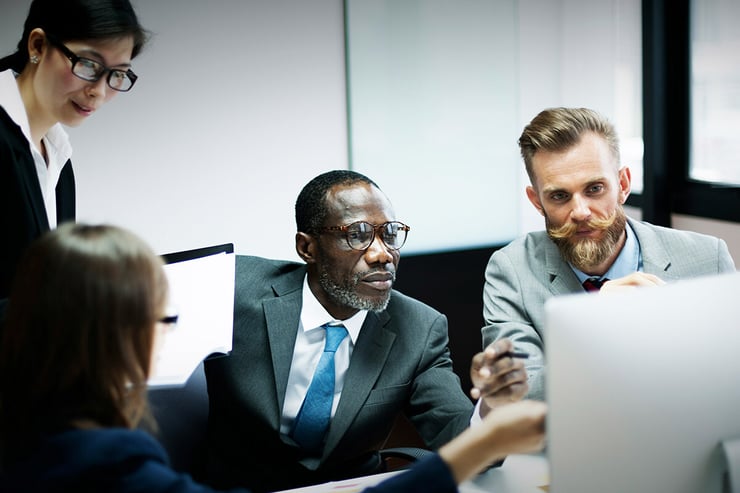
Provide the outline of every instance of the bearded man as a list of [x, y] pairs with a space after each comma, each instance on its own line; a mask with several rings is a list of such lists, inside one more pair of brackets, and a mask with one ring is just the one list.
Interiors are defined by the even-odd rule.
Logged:
[[612, 124], [596, 111], [582, 108], [551, 108], [540, 112], [524, 129], [518, 143], [530, 181], [526, 191], [529, 200], [545, 219], [546, 231], [534, 232], [515, 240], [492, 255], [485, 272], [483, 345], [487, 345], [503, 338], [511, 339], [516, 349], [529, 353], [526, 365], [529, 387], [528, 398], [545, 400], [544, 302], [550, 297], [583, 291], [614, 290], [634, 286], [653, 286], [680, 279], [735, 271], [734, 263], [723, 240], [705, 235], [655, 226], [626, 217], [623, 206], [630, 192], [631, 176], [629, 168], [621, 164], [617, 134]]
[[[296, 251], [303, 263], [237, 255], [233, 350], [227, 357], [206, 360], [205, 367], [210, 401], [208, 482], [219, 488], [247, 487], [256, 492], [272, 491], [381, 472], [383, 468], [378, 453], [387, 440], [398, 415], [405, 414], [429, 448], [436, 449], [456, 436], [491, 409], [488, 395], [497, 389], [488, 384], [498, 380], [513, 382], [514, 391], [506, 391], [510, 400], [520, 400], [527, 392], [524, 364], [505, 355], [511, 348], [511, 341], [498, 341], [493, 355], [478, 353], [471, 364], [471, 376], [480, 405], [476, 414], [451, 366], [446, 317], [430, 307], [392, 289], [409, 226], [397, 220], [390, 201], [375, 183], [360, 173], [338, 169], [317, 176], [302, 189], [296, 202]], [[330, 367], [329, 384], [321, 375]]]

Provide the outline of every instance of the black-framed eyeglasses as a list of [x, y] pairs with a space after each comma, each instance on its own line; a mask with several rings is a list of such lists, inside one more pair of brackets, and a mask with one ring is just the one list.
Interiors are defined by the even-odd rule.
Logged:
[[173, 315], [168, 315], [158, 319], [158, 322], [163, 324], [166, 325], [172, 326], [176, 326], [179, 320], [179, 316], [180, 315], [177, 314]]
[[372, 224], [365, 221], [358, 221], [347, 225], [341, 226], [333, 226], [321, 228], [320, 232], [333, 231], [340, 231], [344, 233], [348, 246], [354, 250], [365, 251], [373, 242], [377, 232], [385, 245], [392, 250], [399, 250], [405, 243], [408, 232], [411, 228], [405, 224], [397, 221], [392, 221], [377, 225]]
[[95, 82], [99, 80], [107, 73], [107, 77], [106, 81], [109, 87], [117, 91], [126, 92], [132, 88], [138, 78], [138, 76], [130, 69], [123, 70], [110, 68], [97, 61], [87, 58], [78, 56], [52, 35], [47, 34], [47, 38], [51, 44], [60, 50], [64, 56], [72, 62], [71, 71], [77, 77], [83, 80], [91, 82]]

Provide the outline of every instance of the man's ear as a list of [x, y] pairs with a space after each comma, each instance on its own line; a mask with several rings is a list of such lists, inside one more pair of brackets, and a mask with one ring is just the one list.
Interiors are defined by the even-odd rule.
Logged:
[[622, 206], [626, 202], [631, 190], [631, 172], [628, 166], [623, 166], [619, 171], [619, 202]]
[[544, 210], [536, 190], [531, 185], [526, 187], [526, 193], [529, 200], [532, 204], [538, 211], [542, 215], [544, 216]]
[[316, 238], [309, 234], [302, 232], [297, 232], [295, 236], [295, 246], [298, 256], [308, 264], [315, 263], [316, 245]]

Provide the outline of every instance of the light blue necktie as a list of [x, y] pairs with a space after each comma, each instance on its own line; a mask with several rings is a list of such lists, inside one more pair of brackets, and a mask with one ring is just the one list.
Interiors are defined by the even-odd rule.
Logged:
[[346, 328], [342, 325], [333, 325], [325, 324], [326, 334], [325, 346], [315, 373], [296, 419], [293, 432], [293, 439], [305, 449], [315, 453], [320, 451], [323, 443], [324, 436], [329, 425], [334, 394], [335, 375], [334, 356], [338, 347], [347, 334]]

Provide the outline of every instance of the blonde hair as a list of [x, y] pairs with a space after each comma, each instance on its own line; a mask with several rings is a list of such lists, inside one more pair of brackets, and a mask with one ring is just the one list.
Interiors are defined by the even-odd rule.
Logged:
[[524, 129], [518, 141], [521, 153], [530, 182], [535, 185], [535, 179], [532, 166], [533, 157], [539, 150], [550, 151], [563, 151], [577, 144], [585, 133], [593, 132], [604, 138], [608, 144], [616, 163], [620, 162], [619, 140], [616, 130], [609, 120], [595, 111], [587, 108], [571, 108], [560, 107], [542, 110]]

